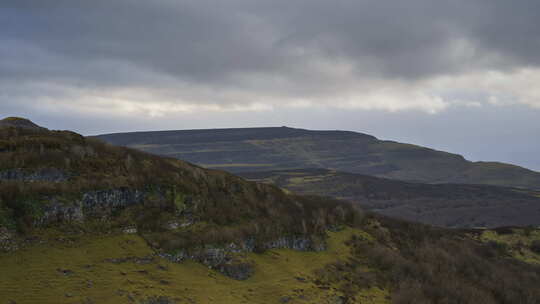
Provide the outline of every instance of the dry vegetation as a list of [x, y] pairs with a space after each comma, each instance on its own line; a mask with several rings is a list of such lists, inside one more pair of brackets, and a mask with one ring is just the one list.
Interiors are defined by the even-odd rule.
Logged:
[[[70, 178], [66, 181], [43, 181], [0, 180], [0, 225], [12, 228], [18, 228], [19, 232], [28, 233], [34, 228], [32, 223], [42, 215], [44, 208], [52, 198], [72, 205], [87, 191], [110, 189], [128, 189], [145, 191], [147, 195], [143, 204], [116, 211], [111, 215], [86, 218], [85, 223], [73, 224], [83, 231], [91, 231], [97, 229], [107, 230], [135, 225], [153, 244], [170, 249], [176, 246], [188, 246], [242, 239], [249, 235], [262, 240], [290, 234], [315, 235], [323, 234], [327, 227], [358, 221], [358, 212], [351, 206], [342, 202], [312, 197], [287, 195], [277, 187], [249, 182], [222, 171], [206, 170], [181, 161], [156, 156], [123, 147], [117, 147], [67, 131], [49, 131], [44, 129], [0, 128], [0, 171], [14, 169], [31, 173], [42, 169], [53, 168], [64, 173]], [[206, 223], [197, 235], [183, 230], [170, 232], [166, 229], [167, 223], [174, 219]]]
[[[372, 241], [356, 237], [350, 241], [355, 257], [349, 263], [335, 266], [341, 268], [343, 272], [349, 273], [352, 280], [351, 286], [379, 286], [391, 289], [392, 303], [469, 303], [473, 304], [494, 303], [512, 303], [535, 304], [540, 298], [540, 267], [514, 259], [506, 247], [494, 242], [480, 242], [463, 231], [441, 229], [377, 216], [366, 220], [365, 229], [376, 239]], [[365, 265], [375, 269], [376, 275], [364, 273], [360, 265]]]

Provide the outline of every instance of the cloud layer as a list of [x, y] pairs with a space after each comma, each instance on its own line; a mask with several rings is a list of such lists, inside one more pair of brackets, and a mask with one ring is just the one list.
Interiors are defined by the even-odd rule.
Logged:
[[178, 112], [209, 111], [259, 111], [285, 107], [326, 107], [396, 111], [416, 109], [432, 113], [454, 106], [480, 106], [484, 104], [525, 104], [532, 107], [540, 107], [539, 89], [534, 86], [540, 78], [540, 20], [537, 15], [540, 5], [539, 1], [469, 0], [440, 1], [416, 0], [407, 1], [337, 0], [289, 0], [261, 1], [239, 0], [222, 1], [200, 0], [115, 1], [19, 0], [0, 3], [0, 101], [4, 102], [39, 103], [39, 107], [69, 107], [89, 111], [111, 110], [156, 116]]
[[[69, 128], [88, 133], [138, 129], [273, 125], [285, 124], [317, 128], [344, 128], [374, 133], [379, 136], [430, 145], [458, 152], [472, 151], [469, 156], [512, 161], [512, 155], [521, 155], [517, 162], [540, 169], [535, 153], [540, 154], [540, 144], [533, 145], [530, 140], [540, 128], [534, 117], [540, 109], [540, 2], [535, 0], [420, 0], [398, 1], [352, 0], [226, 0], [103, 0], [83, 1], [61, 0], [0, 1], [0, 112], [27, 116], [46, 122], [49, 127]], [[473, 142], [490, 134], [505, 134], [524, 149], [516, 152], [509, 147], [498, 150]], [[463, 127], [463, 119], [475, 123]]]

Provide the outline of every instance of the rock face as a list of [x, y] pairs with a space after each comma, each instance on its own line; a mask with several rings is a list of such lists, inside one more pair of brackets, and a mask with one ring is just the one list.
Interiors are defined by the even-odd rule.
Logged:
[[145, 201], [146, 194], [144, 191], [125, 188], [121, 188], [119, 189], [105, 190], [95, 191], [84, 193], [80, 202], [84, 215], [93, 216], [108, 215], [115, 211], [134, 205], [141, 204]]
[[[326, 242], [307, 236], [284, 236], [278, 238], [262, 242], [254, 237], [249, 237], [239, 242], [213, 246], [206, 246], [202, 248], [194, 248], [182, 250], [174, 254], [161, 253], [159, 256], [173, 262], [179, 263], [188, 260], [196, 261], [216, 270], [225, 275], [237, 280], [246, 280], [253, 274], [254, 270], [252, 263], [242, 258], [243, 254], [251, 252], [260, 252], [270, 249], [290, 249], [300, 251], [321, 251], [326, 250]], [[100, 218], [112, 215], [115, 211], [144, 203], [150, 197], [161, 199], [165, 199], [165, 191], [157, 190], [149, 191], [124, 188], [114, 189], [85, 192], [79, 199], [67, 203], [55, 198], [49, 199], [49, 203], [43, 208], [41, 216], [35, 221], [34, 225], [43, 227], [51, 224], [65, 222], [81, 222], [90, 217], [96, 217]], [[177, 223], [171, 227], [177, 228], [180, 224]], [[130, 233], [129, 229], [124, 233]]]
[[[326, 243], [313, 237], [302, 235], [289, 235], [265, 241], [258, 240], [254, 237], [249, 237], [241, 241], [222, 245], [213, 245], [197, 248], [184, 249], [174, 254], [160, 253], [159, 256], [173, 262], [179, 263], [189, 259], [203, 264], [227, 276], [237, 280], [245, 280], [252, 276], [254, 269], [253, 265], [250, 261], [245, 259], [245, 253], [260, 252], [271, 249], [290, 249], [300, 251], [321, 251], [326, 250]], [[77, 199], [70, 201], [53, 197], [47, 199], [48, 203], [43, 208], [40, 216], [33, 222], [36, 227], [44, 227], [55, 223], [76, 222], [82, 222], [89, 218], [107, 218], [117, 211], [133, 206], [142, 204], [147, 200], [157, 199], [162, 200], [167, 198], [167, 192], [161, 189], [141, 190], [126, 188], [111, 189], [85, 192]], [[185, 204], [183, 211], [189, 210], [194, 201], [190, 197], [184, 200]], [[0, 243], [8, 243], [9, 239], [6, 233], [0, 233]], [[174, 229], [184, 225], [178, 222], [170, 223], [168, 227]], [[130, 227], [123, 232], [128, 233], [136, 233], [136, 228]], [[11, 176], [19, 176], [11, 172]]]
[[116, 189], [93, 191], [84, 193], [80, 199], [70, 203], [59, 202], [56, 198], [51, 199], [49, 203], [43, 208], [43, 214], [33, 224], [37, 226], [46, 226], [50, 224], [61, 222], [81, 222], [88, 217], [105, 217], [110, 215], [115, 211], [123, 209], [127, 207], [143, 203], [147, 195], [146, 191], [124, 188]]
[[323, 242], [317, 243], [312, 239], [304, 237], [283, 237], [276, 240], [268, 242], [263, 245], [264, 249], [273, 249], [284, 248], [296, 250], [301, 251], [321, 251], [326, 250], [326, 244]]
[[53, 223], [68, 222], [82, 222], [84, 218], [81, 202], [77, 202], [72, 205], [66, 205], [55, 200], [52, 201], [54, 202], [44, 207], [43, 215], [34, 221], [34, 226], [46, 226]]
[[247, 280], [254, 272], [253, 265], [248, 261], [243, 260], [240, 256], [240, 254], [271, 249], [290, 249], [300, 251], [313, 251], [317, 252], [326, 250], [327, 247], [325, 242], [321, 240], [317, 240], [312, 237], [306, 236], [285, 236], [277, 239], [257, 244], [256, 239], [252, 237], [238, 243], [231, 243], [224, 246], [209, 248], [199, 248], [188, 250], [182, 250], [175, 254], [162, 253], [158, 255], [174, 263], [180, 263], [186, 260], [194, 260], [220, 272], [225, 275], [237, 280]]
[[63, 182], [69, 180], [69, 175], [62, 171], [54, 168], [44, 168], [36, 171], [28, 171], [21, 169], [11, 169], [0, 171], [0, 180], [11, 181], [36, 182], [40, 181], [45, 182]]

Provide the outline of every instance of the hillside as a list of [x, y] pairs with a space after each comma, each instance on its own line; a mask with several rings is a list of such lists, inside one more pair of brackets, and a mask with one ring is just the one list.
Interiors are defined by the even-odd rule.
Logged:
[[452, 227], [490, 227], [540, 225], [540, 192], [485, 185], [449, 184], [432, 184], [412, 183], [357, 174], [321, 169], [297, 169], [299, 170], [277, 171], [243, 172], [238, 174], [247, 179], [276, 185], [292, 192], [302, 194], [326, 196], [351, 201], [365, 209], [379, 213], [412, 221], [441, 226]]
[[22, 127], [11, 123], [0, 127], [0, 291], [0, 301], [11, 304], [42, 303], [136, 303], [140, 304], [203, 303], [324, 303], [332, 304], [369, 303], [516, 303], [535, 304], [540, 296], [540, 231], [532, 228], [493, 230], [447, 230], [393, 219], [365, 212], [347, 203], [326, 198], [287, 194], [276, 186], [248, 181], [225, 172], [205, 169], [171, 158], [165, 158], [126, 148], [113, 146], [72, 132]]
[[315, 131], [282, 127], [277, 128], [221, 129], [122, 133], [102, 135], [97, 137], [113, 144], [134, 148], [148, 152], [189, 161], [205, 167], [223, 169], [234, 173], [260, 171], [268, 171], [311, 168], [320, 168], [414, 182], [437, 183], [487, 184], [536, 189], [540, 189], [540, 173], [509, 164], [490, 162], [469, 162], [461, 156], [413, 145], [381, 140], [366, 134], [343, 131]]
[[[52, 131], [42, 128], [10, 127], [0, 127], [0, 224], [8, 228], [23, 231], [65, 223], [80, 224], [83, 230], [87, 224], [102, 225], [101, 221], [107, 219], [107, 228], [131, 228], [142, 231], [161, 231], [170, 226], [187, 227], [199, 222], [198, 230], [210, 239], [233, 238], [238, 235], [255, 233], [268, 238], [280, 236], [280, 233], [309, 235], [321, 232], [324, 226], [338, 220], [328, 212], [336, 207], [343, 220], [354, 214], [353, 209], [347, 205], [339, 202], [324, 202], [285, 194], [278, 187], [250, 182], [223, 171], [208, 170], [171, 158], [165, 158], [126, 148], [112, 146], [93, 138], [86, 138], [71, 131]], [[315, 218], [312, 214], [312, 208], [326, 210]], [[230, 226], [226, 236], [220, 236], [221, 226]], [[197, 243], [186, 234], [186, 244]], [[303, 224], [297, 221], [305, 215]]]

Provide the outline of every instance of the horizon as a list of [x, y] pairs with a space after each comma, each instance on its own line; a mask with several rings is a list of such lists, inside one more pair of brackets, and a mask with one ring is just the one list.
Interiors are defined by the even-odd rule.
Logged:
[[[487, 162], [504, 163], [521, 167], [540, 173], [540, 168], [536, 169], [515, 163], [497, 160], [480, 159], [476, 160], [469, 159], [465, 154], [458, 152], [454, 152], [443, 150], [428, 146], [420, 145], [413, 142], [404, 142], [389, 138], [382, 138], [374, 134], [359, 131], [339, 129], [312, 129], [293, 126], [266, 126], [262, 127], [242, 127], [208, 128], [186, 129], [160, 129], [152, 130], [124, 131], [94, 134], [87, 134], [79, 133], [89, 137], [107, 135], [131, 133], [161, 132], [190, 131], [220, 130], [249, 129], [272, 128], [285, 128], [310, 131], [329, 131], [352, 132], [365, 135], [372, 136], [379, 140], [397, 142], [419, 146], [435, 150], [459, 155], [464, 157], [467, 161], [476, 162]], [[2, 119], [14, 118], [25, 119], [37, 124], [39, 126], [51, 129], [47, 126], [36, 122], [30, 118], [22, 116], [7, 116]], [[52, 129], [55, 130], [65, 130], [76, 131], [68, 128], [66, 129]]]
[[540, 170], [540, 118], [540, 20], [535, 12], [540, 11], [540, 2], [531, 0], [512, 3], [505, 1], [462, 0], [440, 3], [418, 0], [400, 3], [344, 0], [334, 3], [323, 1], [254, 1], [234, 0], [223, 3], [205, 0], [134, 2], [123, 0], [82, 2], [21, 0], [1, 2], [0, 7], [0, 113], [28, 117], [56, 129], [70, 129], [86, 135], [139, 130], [194, 129], [279, 126], [287, 125], [308, 129], [351, 130], [401, 142], [406, 142], [463, 155], [470, 160], [495, 160]]

